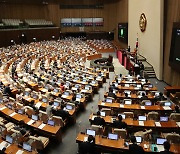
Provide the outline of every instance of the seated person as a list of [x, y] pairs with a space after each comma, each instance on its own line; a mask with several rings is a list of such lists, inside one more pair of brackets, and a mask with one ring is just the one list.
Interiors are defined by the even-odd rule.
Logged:
[[79, 154], [95, 154], [96, 153], [95, 148], [95, 138], [91, 135], [88, 136], [88, 141], [86, 142], [81, 142], [79, 145]]
[[142, 93], [142, 97], [139, 99], [143, 100], [147, 100], [148, 98], [144, 92]]
[[97, 125], [99, 125], [104, 126], [105, 124], [105, 120], [104, 119], [100, 117], [100, 111], [97, 112], [97, 117], [95, 117], [92, 123], [92, 124]]
[[118, 115], [118, 120], [113, 121], [113, 127], [121, 129], [124, 128], [128, 127], [127, 126], [127, 124], [126, 123], [122, 121], [122, 116], [120, 115]]
[[169, 151], [170, 149], [170, 143], [167, 141], [166, 141], [163, 143], [164, 147], [164, 151], [161, 151], [160, 154], [172, 154], [174, 153]]
[[142, 147], [136, 144], [136, 140], [135, 136], [132, 136], [131, 139], [132, 144], [129, 145], [129, 153], [132, 154], [144, 154], [144, 151]]
[[4, 92], [5, 96], [6, 94], [10, 96], [12, 96], [12, 93], [10, 88], [10, 84], [9, 83], [6, 87], [5, 85]]
[[52, 111], [53, 115], [62, 117], [63, 120], [68, 119], [69, 115], [69, 112], [60, 108], [61, 107], [57, 107], [55, 110], [53, 107]]
[[116, 98], [116, 94], [114, 94], [112, 89], [111, 88], [108, 94], [108, 97], [113, 97], [116, 101], [117, 96]]
[[164, 97], [162, 92], [160, 92], [158, 96], [155, 96], [155, 100], [158, 101], [162, 101], [167, 99]]

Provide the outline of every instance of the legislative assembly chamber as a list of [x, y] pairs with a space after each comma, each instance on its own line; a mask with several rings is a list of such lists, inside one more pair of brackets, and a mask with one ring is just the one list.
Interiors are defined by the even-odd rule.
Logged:
[[0, 0], [0, 153], [5, 154], [119, 154], [143, 154], [147, 153], [180, 154], [180, 0], [175, 0]]

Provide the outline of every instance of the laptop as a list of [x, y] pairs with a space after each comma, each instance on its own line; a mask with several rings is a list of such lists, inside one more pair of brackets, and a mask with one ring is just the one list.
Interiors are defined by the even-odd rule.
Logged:
[[101, 110], [100, 114], [103, 118], [104, 117], [106, 116], [105, 112], [102, 112]]
[[29, 152], [33, 151], [32, 150], [32, 147], [28, 144], [24, 142], [23, 145], [23, 149]]
[[89, 135], [95, 136], [96, 134], [95, 130], [90, 129], [86, 129], [86, 134]]
[[160, 116], [160, 122], [167, 122], [168, 120], [168, 116]]
[[85, 86], [85, 90], [90, 90], [90, 87], [89, 86]]
[[118, 140], [118, 134], [108, 133], [108, 139], [114, 140]]
[[145, 116], [138, 116], [138, 120], [141, 121], [146, 121], [147, 119], [147, 117]]
[[77, 83], [75, 86], [75, 88], [79, 88], [80, 87]]
[[32, 120], [38, 121], [36, 120], [38, 120], [38, 116], [36, 115], [32, 115]]
[[153, 85], [151, 84], [148, 85], [149, 88], [153, 88]]
[[37, 95], [33, 95], [33, 99], [37, 99], [39, 97]]
[[67, 110], [72, 110], [73, 108], [71, 105], [67, 104], [66, 107]]
[[13, 143], [13, 139], [10, 135], [6, 135], [6, 141], [11, 144]]
[[141, 84], [137, 84], [136, 88], [137, 86], [137, 88], [141, 88]]
[[132, 103], [132, 101], [130, 100], [125, 100], [125, 104], [127, 105], [131, 105]]
[[90, 83], [94, 84], [97, 82], [93, 81]]
[[165, 101], [164, 106], [171, 106], [171, 102], [166, 102]]
[[53, 105], [57, 107], [58, 105], [59, 107], [59, 102], [57, 102], [55, 101]]
[[156, 144], [158, 145], [156, 145], [159, 152], [162, 151], [164, 151], [164, 148], [163, 143], [168, 140], [164, 139], [166, 138], [156, 138]]
[[24, 95], [26, 96], [29, 96], [30, 93], [27, 91], [26, 90]]
[[151, 106], [152, 104], [152, 102], [148, 101], [146, 103], [145, 101], [145, 106]]
[[46, 124], [53, 126], [55, 125], [55, 122], [52, 120], [48, 120], [48, 123]]
[[142, 137], [140, 136], [135, 136], [136, 140], [136, 142], [140, 144], [142, 141]]
[[112, 99], [106, 98], [106, 102], [108, 103], [112, 103]]

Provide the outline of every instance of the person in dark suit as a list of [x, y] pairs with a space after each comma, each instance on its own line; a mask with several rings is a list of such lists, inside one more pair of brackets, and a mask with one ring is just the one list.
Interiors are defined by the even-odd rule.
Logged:
[[136, 140], [135, 136], [132, 136], [131, 139], [132, 144], [129, 145], [129, 150], [130, 154], [144, 154], [144, 151], [142, 147], [136, 144]]
[[57, 109], [52, 109], [52, 111], [53, 115], [62, 117], [63, 120], [68, 119], [69, 115], [69, 112], [64, 110], [59, 107], [55, 108]]
[[111, 88], [108, 94], [108, 97], [113, 97], [116, 101], [117, 96], [116, 98], [116, 94], [114, 94], [112, 89]]
[[92, 124], [97, 125], [99, 125], [104, 126], [105, 124], [105, 120], [104, 119], [100, 117], [100, 111], [97, 112], [97, 117], [95, 117], [92, 123]]
[[95, 138], [91, 135], [88, 136], [88, 141], [86, 142], [81, 142], [79, 145], [79, 154], [95, 154], [96, 153], [95, 146]]
[[162, 92], [160, 92], [158, 96], [155, 96], [155, 100], [158, 101], [162, 101], [167, 99], [164, 97]]
[[143, 91], [142, 95], [141, 100], [147, 100], [148, 98]]
[[12, 96], [12, 92], [11, 91], [9, 83], [4, 89], [4, 94], [6, 94], [10, 96]]
[[128, 127], [127, 126], [127, 124], [126, 123], [122, 121], [122, 116], [120, 115], [118, 115], [118, 120], [115, 120], [113, 123], [113, 127], [121, 129], [124, 128]]
[[174, 153], [169, 151], [170, 149], [170, 143], [167, 141], [166, 141], [163, 143], [164, 147], [165, 150], [160, 152], [160, 154], [172, 154]]

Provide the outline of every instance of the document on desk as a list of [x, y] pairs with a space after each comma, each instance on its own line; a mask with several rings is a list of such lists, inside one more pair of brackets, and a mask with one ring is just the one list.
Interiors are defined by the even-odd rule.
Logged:
[[145, 109], [145, 106], [141, 106], [141, 109]]
[[103, 103], [102, 101], [101, 105], [105, 105], [104, 101]]
[[95, 117], [98, 117], [93, 115], [92, 118], [93, 121]]
[[120, 108], [124, 108], [124, 105], [122, 104], [120, 104]]
[[163, 109], [166, 110], [172, 110], [171, 107], [167, 106], [163, 106]]
[[39, 109], [42, 104], [43, 103], [39, 102], [34, 106], [37, 107]]
[[19, 150], [15, 153], [18, 154], [23, 154], [25, 152], [23, 150]]
[[11, 117], [12, 117], [18, 113], [14, 112], [9, 115]]
[[84, 142], [87, 142], [88, 141], [88, 137], [84, 137]]
[[161, 126], [160, 122], [155, 122], [156, 127], [161, 127]]
[[30, 125], [34, 123], [35, 121], [31, 119], [27, 124]]
[[42, 129], [43, 129], [46, 124], [43, 123], [37, 128]]
[[30, 101], [32, 100], [32, 98], [28, 98], [25, 100]]
[[177, 126], [180, 127], [180, 122], [176, 122]]
[[144, 121], [139, 121], [139, 124], [140, 126], [144, 126]]
[[7, 108], [6, 106], [2, 106], [4, 107], [0, 108], [1, 111]]

